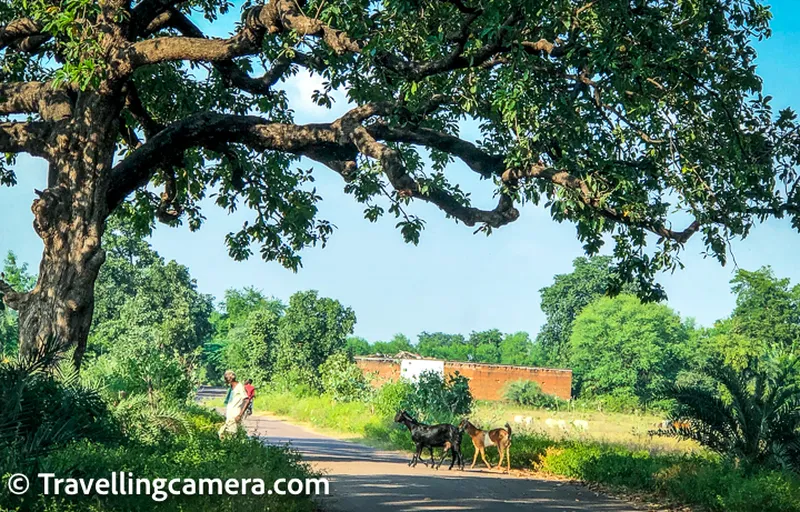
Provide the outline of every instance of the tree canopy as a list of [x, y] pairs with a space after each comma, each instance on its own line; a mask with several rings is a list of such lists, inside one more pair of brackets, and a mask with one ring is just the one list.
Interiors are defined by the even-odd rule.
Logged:
[[628, 397], [643, 404], [658, 398], [664, 385], [673, 381], [685, 366], [688, 331], [677, 314], [665, 305], [650, 303], [644, 304], [634, 296], [624, 294], [615, 298], [603, 297], [586, 307], [575, 320], [570, 340], [571, 347], [570, 362], [574, 372], [573, 386], [582, 397], [593, 397], [601, 395], [615, 395], [619, 397]]
[[[373, 221], [386, 212], [396, 216], [404, 239], [415, 244], [425, 223], [407, 207], [412, 200], [431, 202], [446, 215], [486, 233], [518, 219], [521, 205], [532, 203], [548, 207], [554, 220], [572, 222], [588, 254], [613, 239], [617, 276], [639, 281], [642, 294], [650, 297], [656, 270], [678, 266], [676, 253], [698, 232], [709, 252], [724, 262], [728, 239], [747, 235], [754, 223], [768, 215], [788, 216], [800, 227], [796, 166], [800, 140], [793, 111], [774, 112], [756, 74], [754, 40], [769, 36], [769, 9], [755, 0], [652, 1], [518, 0], [270, 0], [262, 4], [243, 1], [240, 22], [228, 38], [208, 38], [197, 22], [200, 15], [213, 24], [230, 6], [227, 0], [119, 0], [91, 1], [11, 0], [0, 7], [0, 151], [11, 155], [26, 153], [48, 160], [48, 181], [33, 205], [35, 227], [45, 246], [40, 284], [31, 294], [0, 281], [5, 302], [24, 317], [21, 342], [29, 348], [53, 332], [76, 342], [79, 361], [92, 318], [92, 286], [104, 258], [101, 243], [107, 215], [122, 210], [148, 231], [156, 220], [198, 228], [204, 220], [200, 202], [210, 196], [225, 211], [248, 206], [254, 217], [226, 238], [231, 257], [247, 258], [256, 246], [263, 257], [297, 269], [302, 247], [326, 242], [334, 227], [316, 214], [319, 197], [311, 182], [318, 171], [297, 160], [303, 156], [342, 176], [345, 191], [365, 206], [365, 217]], [[344, 90], [350, 103], [345, 114], [321, 123], [299, 125], [281, 82], [301, 69], [323, 76], [325, 84], [311, 99], [330, 107], [334, 90]], [[457, 160], [494, 187], [493, 208], [465, 193], [449, 163]], [[459, 134], [462, 120], [473, 120], [480, 131], [474, 142]], [[3, 162], [0, 183], [14, 185], [15, 170]]]
[[[547, 319], [537, 335], [537, 342], [541, 351], [549, 364], [560, 365], [568, 364], [569, 358], [569, 343], [573, 322], [583, 309], [596, 299], [614, 291], [614, 275], [611, 258], [607, 256], [598, 256], [590, 258], [578, 258], [573, 261], [573, 272], [555, 275], [553, 284], [541, 289], [541, 308]], [[628, 285], [623, 288], [626, 292], [634, 290], [633, 286]]]

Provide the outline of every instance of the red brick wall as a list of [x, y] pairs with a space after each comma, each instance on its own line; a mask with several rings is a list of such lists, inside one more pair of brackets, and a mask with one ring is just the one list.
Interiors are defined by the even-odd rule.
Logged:
[[571, 395], [571, 383], [572, 371], [563, 369], [536, 368], [519, 366], [458, 362], [445, 362], [445, 373], [451, 374], [457, 371], [470, 379], [469, 386], [474, 398], [481, 400], [498, 400], [503, 399], [504, 388], [508, 382], [522, 380], [536, 381], [540, 386], [543, 392], [567, 400]]
[[[475, 399], [483, 400], [498, 400], [503, 398], [503, 392], [507, 382], [519, 380], [529, 380], [537, 382], [545, 393], [557, 396], [563, 399], [569, 399], [571, 395], [571, 384], [572, 370], [558, 369], [536, 368], [519, 366], [458, 362], [445, 362], [444, 366], [446, 374], [451, 374], [457, 371], [470, 379], [470, 389]], [[372, 385], [377, 387], [386, 382], [399, 379], [400, 373], [400, 364], [399, 360], [385, 359], [356, 358], [357, 365], [367, 374], [371, 376]]]
[[399, 379], [400, 373], [400, 362], [395, 360], [387, 359], [372, 359], [356, 358], [357, 365], [361, 368], [365, 375], [369, 376], [373, 386], [378, 387], [388, 381], [395, 381]]

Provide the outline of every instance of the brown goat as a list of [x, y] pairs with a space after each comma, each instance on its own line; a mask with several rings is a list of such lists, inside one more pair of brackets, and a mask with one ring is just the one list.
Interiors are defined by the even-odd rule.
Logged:
[[507, 471], [510, 472], [510, 451], [512, 431], [510, 426], [507, 422], [504, 428], [499, 428], [488, 431], [485, 431], [477, 428], [465, 418], [459, 425], [459, 429], [466, 431], [472, 440], [475, 450], [472, 464], [469, 469], [473, 469], [479, 453], [482, 459], [489, 469], [493, 469], [491, 465], [487, 460], [485, 454], [485, 448], [495, 444], [498, 448], [500, 458], [498, 463], [498, 467], [502, 466], [504, 456], [506, 457], [507, 463]]

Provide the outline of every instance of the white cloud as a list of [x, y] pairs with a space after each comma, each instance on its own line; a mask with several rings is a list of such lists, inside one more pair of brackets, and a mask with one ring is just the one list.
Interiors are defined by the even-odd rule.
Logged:
[[324, 106], [317, 105], [312, 99], [315, 91], [324, 91], [325, 78], [304, 69], [281, 84], [281, 89], [285, 90], [288, 96], [290, 106], [295, 112], [295, 120], [300, 123], [307, 123], [333, 121], [354, 106], [348, 100], [346, 93], [342, 88], [332, 91], [331, 96], [334, 101], [331, 109]]

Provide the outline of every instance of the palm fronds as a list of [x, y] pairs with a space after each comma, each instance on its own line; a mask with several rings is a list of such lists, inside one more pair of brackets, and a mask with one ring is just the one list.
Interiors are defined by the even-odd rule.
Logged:
[[666, 395], [679, 403], [675, 420], [681, 427], [670, 429], [666, 434], [694, 440], [712, 450], [749, 464], [787, 467], [800, 472], [800, 361], [796, 355], [775, 352], [753, 360], [743, 369], [738, 371], [720, 361], [711, 362], [705, 370], [716, 386], [712, 389], [696, 385], [673, 385], [666, 390]]
[[63, 361], [64, 344], [53, 338], [33, 353], [21, 356], [17, 360], [0, 363], [0, 448], [18, 463], [30, 463], [46, 452], [76, 439], [89, 438], [98, 439], [111, 435], [115, 429], [107, 407], [97, 391], [83, 386], [79, 381], [74, 367], [70, 371], [71, 361], [64, 363], [63, 368], [58, 364]]

